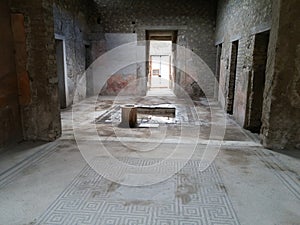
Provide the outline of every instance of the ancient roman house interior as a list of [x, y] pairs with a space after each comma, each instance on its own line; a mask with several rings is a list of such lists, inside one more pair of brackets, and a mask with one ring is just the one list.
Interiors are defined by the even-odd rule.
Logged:
[[0, 0], [0, 134], [0, 225], [226, 225], [300, 225], [300, 0], [65, 0]]

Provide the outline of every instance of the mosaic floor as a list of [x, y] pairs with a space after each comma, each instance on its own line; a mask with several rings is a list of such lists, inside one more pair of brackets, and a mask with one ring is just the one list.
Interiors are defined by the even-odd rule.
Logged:
[[[72, 109], [62, 113], [62, 121], [63, 133], [62, 138], [52, 143], [21, 144], [16, 148], [8, 149], [0, 155], [0, 225], [200, 225], [255, 225], [300, 225], [300, 153], [290, 151], [284, 154], [264, 149], [259, 143], [256, 137], [241, 128], [232, 118], [227, 116], [225, 138], [220, 140], [210, 134], [212, 126], [221, 127], [223, 111], [218, 109], [218, 104], [208, 105], [204, 98], [194, 102], [192, 107], [184, 101], [173, 96], [151, 97], [144, 98], [123, 98], [115, 99], [109, 96], [96, 103], [91, 99], [87, 99], [78, 108], [78, 116], [82, 121], [82, 129], [75, 136], [74, 127], [74, 119]], [[126, 129], [118, 126], [120, 119], [120, 105], [129, 104], [147, 105], [169, 104], [176, 107], [175, 123], [160, 123], [158, 128], [140, 128]], [[220, 151], [212, 164], [204, 172], [200, 172], [200, 161], [209, 141], [213, 147], [222, 144]], [[94, 171], [85, 160], [85, 151], [93, 152], [94, 147], [97, 151], [92, 162], [101, 173], [109, 172], [114, 182], [103, 177]], [[134, 185], [152, 183], [155, 179], [163, 182], [141, 187], [126, 186], [126, 184]], [[172, 155], [180, 137], [183, 142], [176, 155]], [[212, 121], [210, 108], [215, 110], [217, 119]], [[112, 158], [118, 160], [128, 167], [113, 164]], [[191, 160], [182, 168], [187, 156], [191, 156]], [[150, 167], [161, 162], [160, 167]], [[84, 144], [84, 148], [80, 149], [78, 144]], [[195, 143], [195, 136], [200, 139]], [[110, 123], [115, 119], [118, 123]], [[195, 147], [195, 152], [189, 151]], [[94, 131], [89, 130], [92, 125]], [[150, 115], [152, 119], [156, 115]]]
[[175, 225], [226, 224], [235, 225], [239, 224], [238, 220], [221, 178], [214, 164], [207, 170], [201, 173], [196, 170], [199, 162], [194, 160], [189, 162], [181, 171], [166, 181], [158, 184], [142, 187], [136, 187], [122, 186], [103, 178], [87, 165], [77, 176], [40, 218], [37, 223], [41, 225], [87, 225], [91, 224], [108, 225]]

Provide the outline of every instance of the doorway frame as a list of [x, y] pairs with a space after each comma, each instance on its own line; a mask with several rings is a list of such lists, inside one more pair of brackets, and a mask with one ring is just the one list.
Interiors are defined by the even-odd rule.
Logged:
[[[151, 60], [150, 59], [150, 42], [151, 40], [164, 41], [171, 41], [172, 43], [171, 55], [170, 56], [171, 60], [175, 60], [176, 58], [176, 46], [177, 40], [178, 34], [178, 30], [168, 29], [147, 29], [146, 31], [145, 29], [146, 43], [146, 66], [145, 74], [146, 80], [146, 87], [147, 91], [149, 90], [151, 86], [148, 86], [149, 79], [150, 75]], [[172, 67], [174, 68], [172, 69], [171, 61], [170, 63], [170, 74], [171, 72], [170, 79], [170, 83], [172, 84], [172, 80], [175, 84], [176, 78], [176, 67]], [[169, 84], [169, 88], [174, 91], [174, 85], [170, 85]]]
[[149, 68], [150, 68], [149, 79], [150, 79], [149, 82], [149, 88], [153, 87], [152, 86], [153, 69], [152, 65], [153, 59], [151, 58], [156, 57], [168, 57], [169, 69], [169, 75], [168, 79], [169, 83], [167, 88], [171, 89], [172, 78], [171, 63], [171, 57], [172, 59], [171, 55], [150, 55]]
[[236, 83], [237, 72], [239, 49], [240, 41], [239, 39], [231, 42], [231, 47], [230, 66], [228, 83], [227, 88], [228, 86], [227, 103], [227, 113], [231, 115], [233, 115], [234, 111], [235, 93]]
[[[69, 104], [68, 103], [68, 97], [67, 97], [69, 93], [68, 94], [67, 77], [67, 71], [66, 54], [66, 46], [65, 41], [66, 43], [65, 36], [57, 34], [55, 34], [55, 41], [57, 40], [62, 42], [63, 54], [63, 72], [64, 80], [63, 78], [64, 84], [63, 83], [64, 91], [64, 96], [63, 96], [65, 103], [65, 105], [61, 105], [61, 101], [59, 101], [60, 103], [60, 108], [62, 109], [67, 108]], [[58, 82], [59, 80], [58, 74], [57, 74]], [[59, 96], [59, 100], [61, 97], [62, 96]], [[58, 87], [59, 89], [59, 84]]]
[[[246, 116], [245, 121], [244, 128], [254, 133], [260, 134], [262, 125], [263, 106], [264, 102], [264, 94], [266, 79], [266, 73], [268, 53], [270, 41], [270, 29], [254, 34], [254, 39], [253, 56], [252, 60], [253, 66], [252, 65], [253, 70], [249, 78], [248, 83], [247, 99]], [[257, 55], [257, 51], [263, 46], [265, 49], [265, 51], [261, 51], [265, 55]], [[257, 64], [257, 60], [261, 61], [262, 56], [264, 60], [263, 69], [261, 64]], [[263, 85], [262, 88], [256, 86], [258, 85]], [[260, 122], [256, 116], [259, 115]], [[263, 71], [263, 77], [261, 75]], [[260, 81], [263, 80], [263, 83]]]

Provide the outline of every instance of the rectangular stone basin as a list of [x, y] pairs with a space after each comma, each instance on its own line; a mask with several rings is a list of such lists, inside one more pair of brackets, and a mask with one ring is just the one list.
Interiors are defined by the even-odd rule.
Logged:
[[140, 114], [158, 116], [171, 117], [175, 117], [176, 113], [176, 109], [174, 106], [167, 104], [163, 105], [147, 105], [137, 106], [137, 113]]

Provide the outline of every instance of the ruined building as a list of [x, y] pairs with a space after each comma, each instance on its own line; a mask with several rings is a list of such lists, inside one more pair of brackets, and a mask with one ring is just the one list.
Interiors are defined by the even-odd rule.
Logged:
[[300, 0], [96, 0], [1, 0], [0, 9], [0, 127], [0, 224], [55, 224], [60, 225], [91, 224], [138, 225], [173, 224], [300, 224], [300, 55]]

